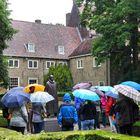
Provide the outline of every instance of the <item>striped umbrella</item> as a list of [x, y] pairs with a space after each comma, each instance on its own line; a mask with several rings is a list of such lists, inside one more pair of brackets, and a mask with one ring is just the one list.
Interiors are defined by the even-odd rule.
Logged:
[[140, 92], [139, 92], [135, 89], [129, 86], [118, 84], [120, 85], [115, 85], [114, 88], [120, 93], [136, 101], [140, 101]]

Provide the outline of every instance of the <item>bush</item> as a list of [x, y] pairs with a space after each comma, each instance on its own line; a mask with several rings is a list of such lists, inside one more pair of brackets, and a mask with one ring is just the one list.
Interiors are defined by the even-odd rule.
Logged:
[[14, 131], [2, 128], [0, 128], [0, 139], [3, 140], [35, 140], [140, 140], [140, 138], [138, 137], [134, 137], [125, 135], [117, 134], [105, 131], [98, 130], [84, 131], [77, 131], [61, 132], [54, 132], [48, 133], [42, 132], [39, 134], [23, 135]]

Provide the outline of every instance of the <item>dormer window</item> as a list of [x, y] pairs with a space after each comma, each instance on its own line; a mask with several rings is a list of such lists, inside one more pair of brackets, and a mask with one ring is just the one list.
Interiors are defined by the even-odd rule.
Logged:
[[58, 52], [59, 54], [63, 54], [64, 56], [64, 46], [58, 46]]
[[28, 43], [26, 44], [25, 45], [25, 46], [28, 52], [35, 52], [35, 45], [32, 43]]

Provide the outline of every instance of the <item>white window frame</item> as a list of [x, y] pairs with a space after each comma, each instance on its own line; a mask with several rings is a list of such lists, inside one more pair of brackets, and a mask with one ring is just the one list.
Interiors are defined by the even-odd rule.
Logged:
[[26, 47], [27, 47], [28, 52], [35, 52], [35, 44], [33, 43], [28, 43]]
[[65, 63], [67, 66], [67, 62], [60, 61], [59, 60], [58, 65], [60, 64], [64, 65]]
[[[28, 69], [38, 69], [38, 60], [28, 60]], [[32, 61], [33, 67], [29, 67], [29, 62]], [[37, 67], [34, 66], [34, 62], [37, 62]]]
[[[9, 89], [10, 89], [14, 87], [19, 87], [20, 86], [19, 82], [20, 84], [20, 78], [18, 77], [10, 77], [9, 85]], [[11, 85], [10, 81], [11, 81], [12, 78], [17, 78], [18, 82], [18, 85]]]
[[58, 46], [58, 53], [64, 55], [65, 54], [64, 47], [65, 46]]
[[100, 83], [102, 82], [103, 83], [102, 87], [103, 86], [105, 86], [105, 82], [104, 81], [100, 81], [98, 82], [98, 86], [101, 86], [101, 84]]
[[36, 84], [38, 84], [38, 78], [33, 77], [29, 77], [28, 80], [28, 84], [30, 84], [30, 80], [36, 80]]
[[[46, 69], [48, 69], [52, 66], [55, 66], [55, 61], [46, 61]], [[48, 67], [47, 63], [51, 63], [49, 65], [51, 66]]]
[[78, 59], [77, 62], [77, 69], [83, 69], [84, 67], [84, 60], [82, 59]]
[[93, 57], [93, 67], [101, 67], [101, 62], [98, 66], [96, 62], [96, 57]]
[[[8, 62], [8, 67], [11, 68], [19, 68], [19, 60], [17, 59], [9, 59]], [[9, 66], [9, 61], [13, 61], [13, 66]], [[15, 66], [15, 61], [17, 61], [18, 62], [18, 66]]]

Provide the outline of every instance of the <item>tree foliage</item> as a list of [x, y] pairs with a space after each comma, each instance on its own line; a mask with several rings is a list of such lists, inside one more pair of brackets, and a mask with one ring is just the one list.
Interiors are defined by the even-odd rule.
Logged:
[[[106, 58], [111, 58], [111, 66], [120, 73], [122, 74], [120, 76], [121, 78], [117, 80], [132, 79], [136, 79], [136, 75], [134, 75], [140, 71], [138, 58], [138, 54], [140, 51], [140, 32], [138, 32], [138, 28], [140, 25], [140, 0], [77, 0], [78, 7], [79, 6], [84, 5], [84, 9], [81, 15], [81, 25], [85, 27], [89, 27], [91, 29], [95, 30], [98, 36], [97, 37], [94, 41], [93, 44], [92, 54], [97, 57], [99, 62], [106, 60]], [[140, 83], [140, 80], [136, 80], [139, 81]]]
[[9, 18], [10, 14], [10, 11], [8, 9], [8, 4], [7, 0], [0, 0], [0, 84], [1, 86], [6, 88], [8, 85], [8, 76], [7, 65], [6, 60], [3, 55], [3, 50], [8, 47], [6, 43], [8, 40], [12, 39], [13, 34], [17, 32], [13, 29], [11, 22], [11, 19]]
[[54, 78], [57, 84], [57, 87], [58, 91], [67, 91], [71, 90], [71, 89], [73, 85], [73, 81], [71, 73], [67, 65], [59, 65], [61, 64], [58, 65], [54, 67], [53, 66], [49, 68], [49, 72], [44, 76], [44, 84], [48, 81], [49, 77], [49, 75], [54, 75]]

